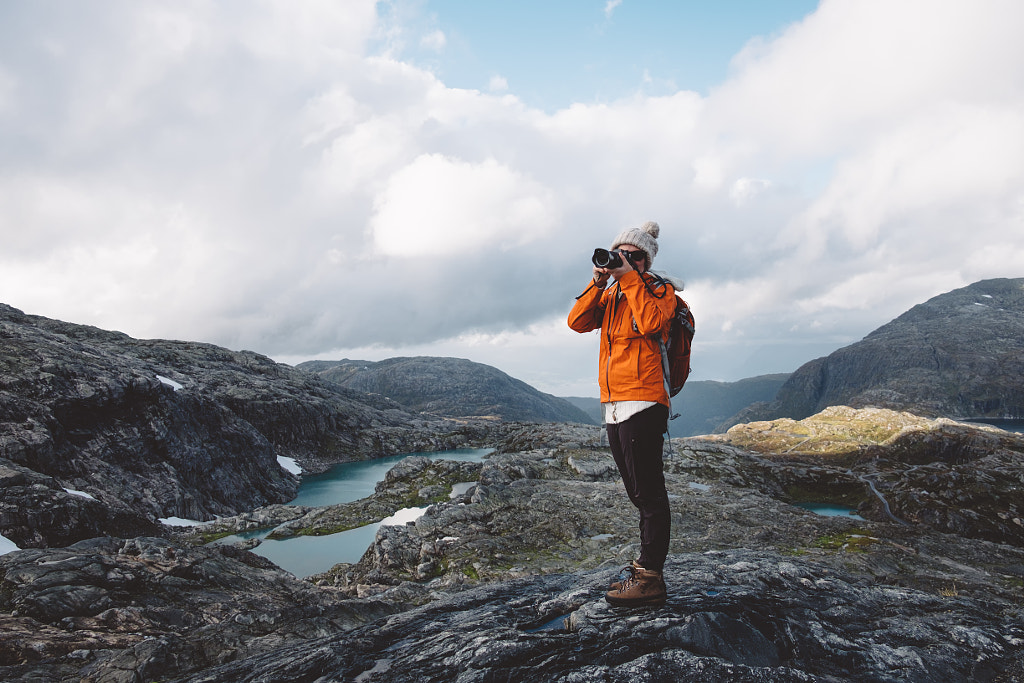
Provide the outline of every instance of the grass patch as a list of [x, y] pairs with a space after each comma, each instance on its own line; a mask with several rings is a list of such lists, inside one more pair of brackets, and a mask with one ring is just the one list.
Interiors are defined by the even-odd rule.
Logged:
[[200, 542], [203, 545], [231, 536], [239, 532], [236, 531], [227, 530], [226, 531], [201, 533], [199, 536]]
[[[376, 522], [368, 522], [360, 520], [355, 522], [343, 523], [327, 527], [315, 527], [299, 529], [294, 536], [325, 536], [350, 530], [366, 526]], [[272, 535], [267, 538], [274, 540]], [[285, 536], [281, 538], [289, 538]]]
[[868, 532], [860, 529], [855, 529], [849, 532], [844, 532], [822, 536], [815, 541], [813, 545], [816, 547], [828, 550], [843, 550], [849, 552], [867, 552], [868, 548], [880, 540], [869, 535]]

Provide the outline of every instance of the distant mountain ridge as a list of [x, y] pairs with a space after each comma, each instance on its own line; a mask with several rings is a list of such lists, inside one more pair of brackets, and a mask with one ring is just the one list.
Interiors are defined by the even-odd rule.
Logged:
[[507, 421], [596, 423], [591, 417], [568, 401], [545, 393], [491, 366], [457, 358], [420, 356], [416, 357], [397, 357], [375, 362], [345, 359], [336, 361], [309, 361], [298, 364], [296, 368], [318, 375], [321, 379], [350, 389], [386, 397], [413, 411], [450, 417], [488, 417]]
[[[711, 434], [715, 432], [736, 413], [755, 403], [771, 401], [790, 375], [783, 373], [758, 376], [731, 382], [704, 380], [689, 380], [683, 389], [672, 401], [672, 412], [679, 416], [669, 423], [669, 431], [672, 438]], [[587, 397], [565, 397], [569, 401], [592, 417], [599, 424], [602, 419], [599, 399]]]
[[1024, 278], [983, 280], [932, 298], [916, 306], [871, 333], [862, 340], [807, 363], [796, 370], [771, 402], [752, 405], [729, 420], [725, 426], [752, 421], [784, 418], [803, 419], [830, 406], [875, 407], [903, 410], [930, 417], [1024, 419]]

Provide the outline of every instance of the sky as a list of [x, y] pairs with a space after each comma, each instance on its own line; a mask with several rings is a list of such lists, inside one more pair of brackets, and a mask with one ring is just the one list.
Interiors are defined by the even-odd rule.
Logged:
[[558, 396], [597, 396], [597, 335], [570, 332], [565, 316], [591, 276], [590, 255], [625, 229], [653, 219], [662, 227], [654, 269], [681, 278], [697, 322], [691, 379], [724, 381], [788, 371], [863, 337], [919, 302], [984, 278], [1024, 277], [1024, 56], [1017, 33], [1024, 20], [1020, 0], [598, 1], [335, 0], [295, 1], [5, 0], [0, 12], [0, 301], [30, 313], [149, 338], [200, 341], [263, 353], [281, 362], [422, 355], [453, 356], [485, 363]]

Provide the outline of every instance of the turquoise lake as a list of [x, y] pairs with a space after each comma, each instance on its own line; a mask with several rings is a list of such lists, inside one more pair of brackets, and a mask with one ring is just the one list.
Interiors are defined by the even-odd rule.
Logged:
[[288, 503], [289, 505], [322, 506], [350, 502], [366, 497], [372, 494], [376, 485], [394, 465], [407, 457], [416, 456], [457, 461], [478, 462], [495, 449], [454, 449], [449, 451], [408, 453], [367, 461], [339, 463], [323, 474], [303, 475], [297, 497]]
[[841, 516], [859, 520], [863, 520], [864, 518], [856, 514], [855, 509], [850, 507], [828, 504], [806, 503], [800, 503], [795, 506], [815, 513], [824, 516]]
[[[288, 505], [323, 506], [355, 501], [373, 494], [376, 485], [396, 463], [409, 456], [421, 456], [433, 459], [479, 462], [495, 449], [455, 449], [450, 451], [409, 453], [368, 461], [341, 463], [322, 474], [303, 475], [298, 494]], [[326, 571], [338, 563], [353, 563], [358, 561], [373, 541], [380, 523], [375, 523], [351, 530], [325, 536], [304, 536], [281, 540], [263, 540], [252, 552], [267, 558], [282, 568], [301, 578]], [[229, 543], [252, 538], [265, 538], [270, 529], [253, 532], [245, 532], [222, 539], [218, 543]]]

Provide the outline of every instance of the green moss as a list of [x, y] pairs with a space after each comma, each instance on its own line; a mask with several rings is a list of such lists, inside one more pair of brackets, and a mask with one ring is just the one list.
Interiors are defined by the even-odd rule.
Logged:
[[216, 532], [209, 532], [200, 534], [200, 543], [204, 545], [220, 539], [225, 538], [238, 532], [226, 529], [226, 531]]
[[813, 543], [814, 547], [830, 550], [844, 550], [848, 552], [866, 552], [869, 547], [879, 540], [869, 535], [868, 532], [860, 529], [855, 529], [849, 532], [844, 532], [823, 536], [819, 538]]
[[[328, 527], [321, 527], [303, 528], [296, 532], [295, 536], [325, 536], [350, 530], [363, 527], [373, 523], [362, 520], [357, 521], [342, 523]], [[273, 539], [272, 534], [267, 537]]]

